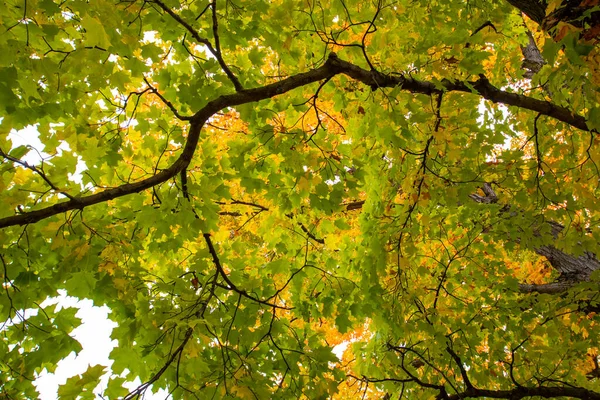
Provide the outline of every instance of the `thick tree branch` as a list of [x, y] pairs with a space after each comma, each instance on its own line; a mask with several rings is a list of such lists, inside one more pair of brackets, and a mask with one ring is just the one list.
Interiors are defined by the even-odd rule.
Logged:
[[[529, 293], [534, 292], [552, 294], [563, 292], [567, 290], [577, 283], [582, 282], [589, 281], [591, 274], [595, 271], [600, 269], [600, 262], [592, 252], [586, 252], [579, 256], [566, 253], [551, 245], [544, 245], [533, 249], [536, 253], [546, 258], [550, 264], [560, 275], [559, 282], [544, 284], [523, 284], [519, 285], [520, 292]], [[471, 194], [470, 198], [479, 203], [488, 204], [498, 202], [498, 197], [489, 183], [485, 183], [482, 188], [485, 195]], [[564, 228], [561, 224], [551, 221], [546, 221], [545, 224], [550, 225], [550, 233], [555, 240]], [[500, 212], [506, 212], [512, 208], [508, 205], [505, 205]], [[540, 233], [534, 232], [535, 236]]]
[[485, 196], [481, 196], [477, 194], [473, 194], [469, 195], [469, 197], [479, 203], [488, 204], [497, 203], [498, 199], [497, 195], [496, 194], [493, 190], [490, 184], [486, 183], [484, 183], [481, 189], [484, 193]]
[[530, 79], [541, 69], [546, 62], [543, 57], [537, 45], [531, 32], [528, 29], [527, 33], [528, 39], [528, 44], [525, 46], [521, 45], [521, 50], [524, 58], [521, 67], [527, 71], [523, 74], [525, 78]]
[[468, 391], [469, 390], [473, 390], [475, 388], [474, 387], [470, 380], [468, 376], [468, 374], [462, 361], [456, 352], [449, 346], [447, 346], [446, 350], [451, 356], [457, 365], [459, 369], [464, 383]]
[[331, 53], [324, 65], [308, 72], [298, 74], [268, 85], [221, 96], [209, 102], [191, 118], [188, 138], [180, 156], [170, 167], [148, 178], [134, 183], [130, 183], [87, 196], [76, 198], [44, 208], [0, 219], [0, 228], [34, 223], [54, 215], [100, 203], [130, 194], [137, 193], [169, 180], [188, 167], [194, 154], [202, 128], [208, 119], [224, 108], [255, 102], [276, 96], [306, 85], [330, 78], [339, 74], [344, 74], [373, 88], [398, 87], [409, 93], [436, 94], [452, 91], [473, 93], [472, 88], [476, 89], [475, 93], [488, 100], [537, 112], [561, 121], [581, 130], [589, 131], [584, 117], [576, 114], [568, 109], [543, 100], [500, 90], [492, 85], [484, 77], [472, 82], [442, 81], [441, 86], [433, 83], [394, 75], [385, 75], [376, 71], [369, 71], [338, 58], [335, 54]]
[[562, 251], [553, 246], [541, 246], [535, 249], [536, 253], [547, 258], [550, 263], [561, 275], [560, 279], [564, 282], [579, 282], [588, 281], [593, 272], [600, 269], [600, 262], [593, 253], [585, 252], [581, 255], [577, 257]]
[[0, 228], [11, 226], [34, 223], [49, 217], [72, 210], [79, 209], [127, 195], [140, 192], [167, 181], [187, 168], [194, 154], [200, 135], [201, 130], [206, 121], [213, 115], [224, 108], [263, 100], [318, 81], [335, 75], [331, 67], [331, 63], [329, 61], [322, 66], [309, 72], [299, 74], [266, 86], [219, 97], [210, 102], [192, 117], [188, 137], [184, 148], [180, 156], [171, 166], [152, 176], [134, 183], [130, 183], [65, 202], [60, 203], [38, 210], [23, 213], [0, 219]]
[[362, 201], [358, 201], [345, 204], [343, 205], [345, 206], [347, 211], [357, 210], [362, 208], [365, 202], [364, 200], [360, 200]]
[[447, 400], [456, 400], [468, 398], [485, 398], [504, 399], [517, 400], [525, 398], [539, 397], [544, 398], [570, 398], [590, 400], [600, 399], [600, 393], [595, 392], [584, 388], [568, 386], [560, 386], [554, 387], [550, 386], [530, 387], [519, 386], [510, 390], [491, 390], [472, 388], [459, 393], [440, 398]]
[[356, 80], [375, 88], [388, 87], [399, 87], [408, 92], [425, 94], [427, 95], [438, 94], [444, 91], [449, 92], [456, 91], [477, 94], [490, 101], [533, 111], [550, 117], [582, 130], [589, 131], [585, 118], [564, 107], [556, 105], [547, 101], [501, 90], [492, 85], [485, 77], [481, 76], [479, 80], [467, 82], [443, 80], [439, 85], [426, 81], [394, 75], [386, 75], [376, 71], [369, 71], [335, 57], [332, 65], [334, 69]]
[[546, 15], [546, 2], [539, 0], [507, 0], [511, 5], [518, 9], [526, 15], [532, 20], [541, 25]]
[[575, 282], [554, 282], [556, 283], [540, 284], [520, 284], [519, 287], [520, 292], [525, 293], [532, 293], [534, 292], [548, 294], [554, 294], [561, 293], [567, 290], [573, 286]]
[[560, 386], [552, 387], [544, 386], [532, 387], [518, 386], [510, 390], [489, 390], [476, 388], [471, 382], [468, 376], [468, 373], [459, 356], [458, 356], [449, 345], [446, 349], [459, 368], [463, 380], [466, 387], [465, 391], [451, 395], [447, 395], [445, 390], [440, 390], [439, 399], [454, 400], [469, 398], [487, 398], [508, 399], [513, 400], [538, 396], [543, 398], [568, 397], [583, 399], [600, 399], [600, 394], [587, 389], [571, 386]]
[[596, 10], [597, 3], [593, 1], [563, 1], [558, 3], [558, 7], [549, 13], [548, 12], [549, 1], [545, 0], [507, 0], [507, 2], [526, 15], [552, 36], [557, 35], [552, 29], [560, 22], [567, 23], [582, 29], [582, 39], [589, 40], [598, 39], [598, 32], [597, 27], [600, 23], [600, 11]]
[[446, 384], [452, 387], [454, 394], [449, 394], [446, 385], [437, 385], [423, 381], [404, 366], [404, 358], [407, 351], [419, 355], [417, 366], [412, 363], [415, 368], [419, 368], [426, 364], [434, 370], [439, 371], [436, 367], [411, 348], [393, 346], [388, 343], [389, 348], [398, 352], [402, 359], [402, 368], [406, 374], [407, 378], [382, 378], [376, 379], [363, 376], [362, 378], [352, 377], [360, 381], [370, 383], [382, 382], [413, 383], [423, 388], [439, 391], [435, 400], [457, 400], [471, 398], [484, 398], [517, 400], [528, 398], [569, 398], [591, 400], [600, 400], [600, 393], [580, 387], [568, 385], [560, 386], [538, 386], [530, 387], [517, 384], [512, 389], [502, 390], [493, 390], [477, 388], [471, 381], [468, 375], [468, 371], [458, 354], [448, 345], [446, 349], [458, 367], [466, 389], [462, 391], [457, 391], [457, 385], [452, 385], [448, 380]]

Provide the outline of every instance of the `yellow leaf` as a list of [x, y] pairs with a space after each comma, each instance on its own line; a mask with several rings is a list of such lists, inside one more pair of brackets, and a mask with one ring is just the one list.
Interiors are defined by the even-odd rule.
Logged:
[[201, 347], [196, 342], [190, 341], [186, 347], [188, 357], [193, 358], [197, 358], [201, 350]]
[[18, 185], [21, 185], [25, 183], [30, 180], [33, 173], [31, 170], [22, 168], [18, 168], [15, 173], [13, 177], [13, 182]]
[[550, 0], [546, 8], [546, 15], [549, 15], [561, 5], [562, 1], [563, 0]]

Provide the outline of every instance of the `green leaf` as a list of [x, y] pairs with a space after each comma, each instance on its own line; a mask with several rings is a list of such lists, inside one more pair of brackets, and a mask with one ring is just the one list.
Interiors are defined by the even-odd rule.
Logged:
[[98, 19], [89, 15], [85, 15], [81, 20], [81, 24], [85, 31], [86, 32], [85, 37], [86, 45], [93, 47], [97, 46], [106, 49], [110, 46], [110, 39], [104, 29], [102, 22]]
[[59, 385], [58, 394], [60, 398], [75, 398], [82, 396], [85, 398], [93, 398], [92, 390], [98, 385], [106, 367], [99, 365], [94, 366], [90, 366], [83, 374], [69, 378], [65, 384]]
[[587, 125], [590, 130], [600, 130], [600, 107], [595, 107], [591, 109], [590, 110], [587, 117]]
[[9, 154], [12, 158], [20, 159], [29, 153], [30, 149], [29, 147], [25, 145], [21, 145], [11, 150]]

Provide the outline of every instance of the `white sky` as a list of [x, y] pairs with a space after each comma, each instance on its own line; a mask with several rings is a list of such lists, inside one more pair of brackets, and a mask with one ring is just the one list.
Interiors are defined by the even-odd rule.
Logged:
[[[109, 354], [117, 342], [110, 339], [110, 333], [116, 324], [108, 318], [109, 309], [105, 306], [95, 307], [90, 299], [79, 301], [75, 298], [63, 295], [41, 304], [44, 307], [53, 304], [58, 304], [63, 307], [76, 307], [80, 309], [75, 316], [82, 319], [82, 324], [71, 332], [71, 336], [80, 342], [83, 348], [77, 356], [73, 353], [59, 362], [54, 374], [47, 373], [45, 369], [36, 380], [35, 384], [39, 392], [41, 400], [52, 400], [58, 398], [57, 393], [59, 385], [64, 384], [69, 377], [84, 373], [89, 367], [98, 364], [109, 367], [113, 364], [109, 359]], [[105, 389], [110, 374], [105, 374], [100, 384], [97, 388], [100, 393]]]

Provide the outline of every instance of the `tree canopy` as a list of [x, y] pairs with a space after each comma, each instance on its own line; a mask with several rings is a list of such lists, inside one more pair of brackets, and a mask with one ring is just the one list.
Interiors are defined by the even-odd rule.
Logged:
[[[80, 323], [75, 309], [42, 304], [61, 293], [109, 307], [117, 346], [110, 352], [111, 365], [95, 365], [59, 386], [59, 398], [134, 399], [163, 388], [174, 398], [290, 399], [363, 398], [455, 399], [470, 398], [563, 398], [600, 399], [599, 330], [600, 144], [600, 8], [597, 0], [458, 1], [412, 0], [197, 0], [7, 0], [1, 11], [0, 60], [0, 268], [3, 288], [0, 297], [0, 389], [5, 399], [37, 398], [35, 380], [43, 370], [54, 372], [59, 361], [82, 347], [69, 333]], [[24, 144], [14, 144], [15, 133], [27, 127], [36, 133]], [[143, 383], [132, 390], [128, 383], [138, 378]], [[109, 376], [108, 385], [98, 385], [102, 376]]]

